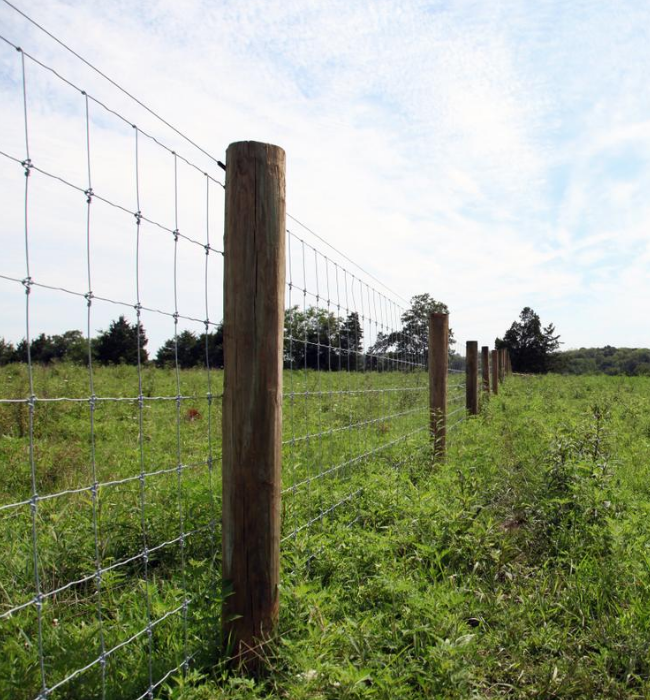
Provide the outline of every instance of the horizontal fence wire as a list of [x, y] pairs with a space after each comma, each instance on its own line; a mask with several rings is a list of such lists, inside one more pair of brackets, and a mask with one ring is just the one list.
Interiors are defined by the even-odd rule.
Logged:
[[[20, 111], [20, 134], [0, 142], [0, 175], [21, 195], [9, 202], [5, 214], [13, 253], [0, 262], [0, 282], [20, 303], [24, 318], [21, 362], [3, 367], [0, 394], [1, 457], [6, 466], [0, 479], [0, 544], [6, 554], [0, 563], [0, 651], [22, 650], [15, 679], [0, 679], [0, 694], [33, 700], [73, 697], [154, 699], [170, 679], [211, 658], [220, 635], [221, 443], [222, 358], [213, 345], [222, 328], [221, 308], [214, 314], [223, 275], [222, 230], [215, 237], [214, 220], [223, 220], [223, 180], [185, 154], [4, 36], [0, 45], [16, 59], [13, 103]], [[416, 318], [389, 287], [361, 267], [354, 273], [292, 230], [287, 230], [287, 272], [284, 344], [282, 539], [284, 551], [336, 518], [348, 526], [358, 520], [360, 498], [375, 475], [402, 469], [415, 457], [429, 453], [428, 323]], [[73, 309], [82, 322], [82, 356], [75, 366], [43, 366], [34, 354], [39, 337]], [[116, 308], [134, 333], [135, 350], [128, 363], [107, 371], [97, 356], [96, 327]], [[83, 253], [73, 258], [64, 250], [54, 264], [45, 264], [42, 253], [65, 226], [68, 210], [82, 220]], [[465, 370], [451, 368], [448, 377], [447, 427], [451, 432], [465, 420]], [[75, 110], [81, 115], [73, 147], [56, 150], [43, 134], [54, 129], [57, 110]], [[147, 354], [146, 324], [168, 337], [163, 370], [154, 370]], [[102, 73], [112, 84], [218, 166], [222, 164]], [[354, 262], [292, 216], [291, 221], [354, 266]], [[200, 346], [199, 358], [187, 363], [185, 341], [193, 336]], [[103, 179], [96, 176], [115, 151], [124, 155]], [[113, 238], [119, 252], [108, 263], [105, 256]], [[80, 155], [83, 168], [68, 167]], [[184, 293], [193, 284], [199, 294]]]
[[452, 437], [453, 431], [467, 418], [466, 401], [466, 377], [465, 370], [450, 369], [448, 372], [448, 386], [447, 407], [446, 426]]
[[426, 369], [427, 327], [410, 328], [404, 321], [407, 309], [345, 268], [294, 232], [287, 230], [287, 278], [284, 350], [283, 514], [282, 540], [292, 540], [340, 510], [352, 513], [347, 522], [354, 521], [354, 505], [363, 490], [369, 466], [385, 470], [398, 466], [405, 452], [428, 445], [428, 377]]
[[[22, 649], [15, 678], [0, 680], [0, 695], [17, 698], [153, 698], [168, 679], [210, 653], [219, 635], [218, 543], [220, 539], [221, 377], [210, 341], [221, 323], [211, 317], [210, 300], [222, 277], [222, 249], [214, 245], [213, 218], [222, 219], [223, 182], [5, 37], [0, 38], [17, 59], [14, 102], [21, 105], [22, 135], [0, 149], [4, 180], [23, 190], [20, 200], [5, 202], [5, 220], [11, 222], [5, 242], [25, 251], [20, 269], [11, 255], [0, 264], [0, 280], [22, 293], [24, 309], [24, 363], [4, 366], [0, 398], [1, 456], [4, 466], [0, 480], [0, 621], [0, 648], [7, 659], [15, 648]], [[62, 296], [69, 297], [85, 321], [82, 333], [83, 357], [74, 369], [42, 367], [32, 355], [45, 318], [41, 310], [65, 317]], [[121, 306], [136, 345], [131, 365], [108, 371], [97, 362], [93, 337], [99, 306]], [[84, 219], [82, 271], [62, 253], [57, 265], [45, 266], [39, 248], [62, 231], [55, 219], [73, 212]], [[74, 150], [49, 150], [42, 129], [55, 130], [56, 112], [43, 121], [59, 90], [67, 91], [64, 100], [77, 100], [81, 115]], [[130, 288], [111, 286], [116, 295], [94, 292], [95, 277], [105, 271], [107, 242], [119, 232], [130, 248], [117, 254], [132, 267]], [[123, 149], [127, 170], [114, 170], [112, 177], [133, 183], [130, 202], [119, 201], [94, 184], [95, 168], [107, 158], [103, 138], [110, 141], [109, 149]], [[171, 202], [166, 214], [142, 211], [146, 141], [167, 165], [147, 187], [153, 202], [160, 181], [167, 183], [158, 198]], [[144, 323], [156, 316], [170, 341], [166, 373], [154, 375], [147, 359]], [[171, 293], [157, 305], [145, 279], [153, 279], [143, 255], [146, 248], [164, 251], [155, 270]], [[196, 369], [184, 374], [182, 338], [195, 329], [202, 333]], [[73, 180], [68, 174], [70, 162], [82, 156], [86, 179]], [[189, 271], [196, 282], [197, 294], [181, 296]], [[33, 234], [46, 218], [50, 220], [47, 236]], [[188, 190], [199, 207], [187, 206]], [[43, 88], [45, 77], [55, 82]]]

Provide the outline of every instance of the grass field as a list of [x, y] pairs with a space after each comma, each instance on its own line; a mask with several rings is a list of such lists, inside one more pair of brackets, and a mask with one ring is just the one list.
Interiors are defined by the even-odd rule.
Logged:
[[[0, 614], [15, 611], [0, 621], [0, 697], [36, 698], [44, 671], [53, 698], [135, 698], [190, 655], [198, 667], [216, 658], [219, 637], [220, 585], [220, 401], [223, 379], [221, 371], [210, 373], [211, 402], [207, 400], [208, 379], [205, 371], [191, 370], [176, 372], [148, 367], [141, 374], [143, 402], [138, 402], [139, 379], [136, 367], [95, 368], [93, 375], [95, 397], [91, 411], [88, 371], [72, 366], [34, 367], [34, 420], [24, 399], [30, 394], [27, 366], [11, 365], [0, 370], [2, 397], [16, 402], [0, 404], [0, 548]], [[426, 444], [427, 381], [425, 373], [320, 373], [296, 371], [286, 373], [284, 409], [283, 550], [311, 557], [311, 532], [325, 530], [324, 520], [339, 503], [349, 522], [358, 514], [356, 503], [367, 467], [377, 469], [398, 462], [413, 446]], [[34, 548], [38, 554], [38, 585], [43, 599], [35, 601]], [[94, 661], [116, 647], [103, 665]], [[99, 588], [94, 574], [99, 565], [103, 569]], [[34, 489], [39, 496], [35, 510], [30, 504]], [[68, 681], [70, 675], [90, 665], [87, 670]]]
[[[454, 429], [447, 463], [431, 467], [425, 435], [426, 377], [415, 373], [395, 383], [395, 376], [297, 373], [285, 379], [285, 511], [281, 623], [277, 637], [264, 650], [270, 672], [258, 680], [242, 678], [208, 662], [217, 658], [219, 595], [219, 401], [207, 402], [204, 374], [183, 371], [181, 394], [198, 397], [177, 403], [153, 398], [176, 395], [175, 373], [146, 368], [143, 379], [142, 434], [138, 401], [97, 402], [94, 427], [96, 481], [132, 481], [101, 487], [93, 499], [88, 402], [37, 403], [34, 415], [34, 461], [39, 497], [67, 490], [65, 495], [39, 501], [36, 515], [40, 589], [48, 592], [93, 573], [98, 555], [103, 567], [119, 564], [103, 575], [99, 594], [93, 578], [43, 599], [41, 622], [45, 670], [49, 686], [98, 657], [100, 620], [106, 650], [146, 628], [148, 619], [162, 619], [149, 636], [142, 634], [50, 695], [54, 698], [100, 698], [103, 674], [107, 698], [133, 698], [179, 663], [185, 652], [200, 650], [188, 674], [175, 673], [158, 688], [159, 696], [187, 700], [215, 698], [650, 698], [650, 495], [650, 380], [643, 378], [512, 378], [476, 418]], [[33, 604], [0, 621], [0, 697], [36, 698], [40, 685], [37, 613]], [[34, 597], [32, 514], [29, 504], [0, 510], [0, 614]], [[1, 453], [0, 506], [32, 497], [28, 413], [26, 404], [0, 405]], [[87, 376], [72, 368], [37, 369], [34, 393], [40, 397], [87, 397]], [[137, 396], [137, 375], [131, 367], [96, 371], [96, 396]], [[3, 397], [28, 395], [24, 367], [2, 369]], [[127, 560], [143, 550], [143, 528], [150, 548], [145, 587], [143, 558]], [[348, 494], [357, 496], [322, 519], [317, 517]], [[213, 395], [221, 392], [221, 375], [213, 372]], [[187, 546], [176, 542], [182, 517]], [[290, 535], [312, 519], [312, 528]], [[374, 391], [399, 387], [410, 391]]]

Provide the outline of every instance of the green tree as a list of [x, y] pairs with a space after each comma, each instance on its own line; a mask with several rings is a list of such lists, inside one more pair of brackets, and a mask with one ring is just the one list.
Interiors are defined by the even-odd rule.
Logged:
[[338, 346], [341, 362], [341, 368], [349, 370], [357, 370], [362, 368], [364, 363], [363, 356], [363, 330], [360, 321], [358, 312], [351, 312], [339, 325], [335, 342]]
[[4, 338], [0, 338], [0, 367], [16, 360], [16, 350], [11, 342], [7, 342]]
[[148, 341], [144, 330], [141, 325], [129, 323], [124, 316], [120, 316], [117, 321], [112, 321], [107, 330], [99, 333], [93, 345], [95, 359], [101, 364], [129, 364], [134, 365], [138, 364], [138, 337], [140, 350], [140, 361], [144, 364], [148, 359], [146, 348]]
[[77, 330], [67, 330], [62, 335], [53, 335], [52, 340], [56, 355], [58, 359], [77, 364], [87, 364], [88, 360], [88, 342], [81, 331]]
[[[436, 300], [427, 293], [412, 296], [410, 306], [401, 316], [402, 328], [388, 333], [379, 333], [376, 341], [370, 351], [372, 355], [378, 355], [408, 363], [428, 363], [429, 317], [432, 312], [443, 313], [449, 313], [448, 306], [444, 303]], [[449, 335], [450, 354], [455, 341], [451, 328]]]
[[177, 343], [175, 338], [168, 339], [157, 351], [155, 362], [158, 367], [174, 367], [176, 362], [176, 345], [178, 342], [178, 364], [180, 368], [206, 367], [206, 350], [211, 368], [223, 368], [223, 325], [219, 324], [213, 332], [202, 334], [198, 336], [193, 332], [186, 330], [178, 334]]
[[176, 363], [176, 357], [178, 357], [178, 364], [179, 368], [189, 368], [201, 364], [201, 357], [205, 358], [205, 353], [204, 348], [199, 343], [199, 339], [192, 331], [186, 330], [178, 334], [178, 338], [170, 338], [161, 346], [157, 352], [155, 362], [158, 367], [175, 367]]
[[[69, 330], [60, 335], [48, 335], [43, 332], [30, 341], [30, 355], [32, 363], [49, 364], [55, 361], [68, 361], [81, 364], [87, 363], [88, 352], [87, 343], [81, 331], [77, 330]], [[28, 362], [27, 343], [24, 338], [17, 344], [12, 361], [21, 362]]]
[[[200, 348], [199, 360], [197, 364], [205, 367], [208, 360], [210, 368], [223, 368], [224, 364], [223, 347], [223, 323], [219, 323], [214, 331], [207, 333], [202, 333], [197, 340]], [[206, 351], [207, 352], [207, 361], [206, 359]]]
[[341, 333], [341, 321], [334, 314], [323, 309], [311, 306], [301, 311], [297, 305], [285, 310], [284, 345], [284, 363], [286, 368], [333, 370], [345, 369], [341, 361], [344, 340]]
[[514, 322], [504, 335], [503, 339], [497, 338], [494, 345], [498, 348], [508, 348], [514, 371], [528, 373], [547, 373], [551, 368], [553, 359], [560, 345], [559, 338], [552, 323], [543, 328], [539, 316], [531, 307], [526, 307], [521, 311], [519, 321]]

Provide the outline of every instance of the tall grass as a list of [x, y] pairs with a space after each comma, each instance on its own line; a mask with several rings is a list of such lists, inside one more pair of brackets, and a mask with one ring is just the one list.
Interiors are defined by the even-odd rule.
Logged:
[[[220, 606], [218, 528], [218, 472], [211, 491], [207, 477], [205, 382], [200, 373], [183, 372], [183, 393], [198, 398], [182, 402], [182, 462], [202, 465], [182, 472], [182, 496], [187, 530], [198, 530], [187, 543], [188, 647], [201, 650], [186, 674], [176, 673], [157, 690], [160, 697], [188, 700], [270, 698], [645, 698], [650, 696], [650, 380], [643, 378], [511, 378], [478, 416], [453, 429], [447, 462], [432, 466], [424, 432], [392, 445], [393, 440], [422, 424], [422, 391], [367, 394], [369, 376], [296, 374], [285, 377], [285, 536], [313, 518], [314, 524], [283, 541], [282, 605], [279, 632], [262, 650], [268, 671], [255, 679], [241, 677], [221, 663], [217, 646]], [[102, 582], [102, 624], [109, 647], [146, 626], [147, 595], [157, 616], [175, 607], [184, 596], [179, 547], [164, 547], [151, 557], [147, 591], [140, 561], [117, 569]], [[43, 591], [51, 589], [95, 569], [91, 496], [86, 491], [39, 503], [37, 529]], [[88, 485], [88, 405], [38, 404], [35, 416], [35, 457], [39, 495]], [[49, 684], [97, 656], [99, 624], [96, 590], [92, 581], [66, 590], [43, 604], [43, 644]], [[33, 698], [40, 688], [35, 607], [31, 605], [0, 624], [0, 697]], [[33, 597], [31, 513], [28, 507], [0, 511], [0, 609], [5, 610]], [[98, 408], [96, 434], [99, 481], [120, 478], [140, 471], [138, 404], [120, 403]], [[142, 545], [138, 480], [104, 489], [97, 500], [103, 565], [138, 552]], [[1, 405], [2, 503], [31, 497], [27, 419], [23, 404]], [[176, 464], [176, 403], [145, 401], [143, 436], [146, 471]], [[116, 652], [106, 667], [107, 698], [134, 698], [148, 686], [148, 640], [143, 635]], [[153, 541], [164, 542], [178, 534], [178, 481], [174, 473], [146, 479], [145, 526]], [[154, 680], [182, 661], [185, 643], [181, 617], [171, 616], [153, 630]], [[84, 380], [69, 367], [37, 370], [37, 396], [86, 396]], [[129, 367], [97, 371], [97, 395], [136, 395], [138, 379]], [[53, 693], [56, 698], [100, 697], [100, 668], [95, 667]], [[147, 368], [144, 379], [150, 396], [176, 394], [173, 374]], [[26, 395], [24, 368], [3, 369], [4, 396]], [[317, 476], [352, 455], [368, 452], [368, 459], [337, 471], [335, 481]], [[321, 519], [315, 517], [348, 492], [356, 497]], [[415, 374], [399, 380], [418, 390], [427, 379]], [[217, 401], [211, 408], [217, 456], [219, 416]], [[394, 387], [397, 377], [373, 377], [373, 386]], [[388, 413], [405, 414], [384, 425]]]

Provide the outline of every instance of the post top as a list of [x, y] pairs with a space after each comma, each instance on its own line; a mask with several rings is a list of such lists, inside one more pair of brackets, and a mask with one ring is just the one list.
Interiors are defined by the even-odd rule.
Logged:
[[252, 154], [259, 152], [277, 152], [285, 156], [285, 150], [279, 146], [273, 144], [251, 140], [243, 141], [232, 142], [228, 147], [227, 152], [234, 150], [245, 150]]

